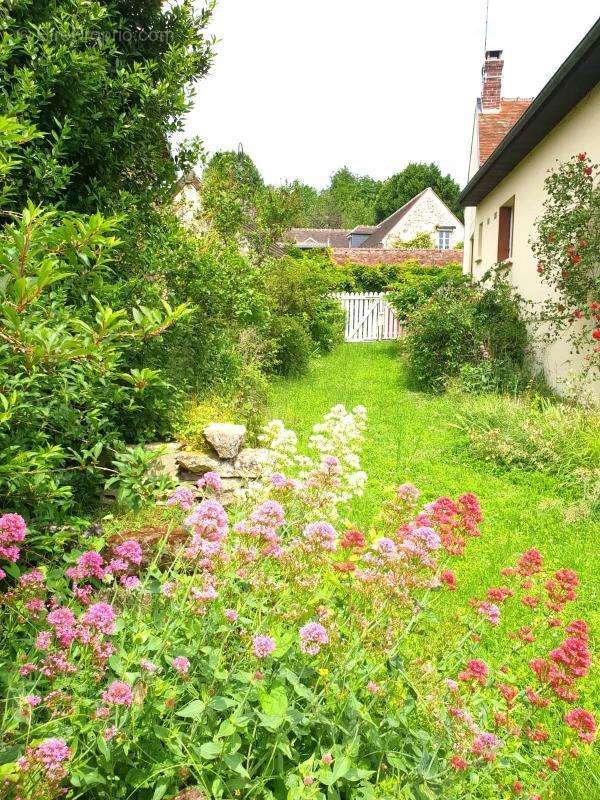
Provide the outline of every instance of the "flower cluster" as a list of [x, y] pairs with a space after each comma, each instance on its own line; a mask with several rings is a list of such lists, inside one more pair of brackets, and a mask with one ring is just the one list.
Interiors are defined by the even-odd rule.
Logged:
[[[8, 513], [0, 516], [0, 557], [12, 563], [18, 561], [20, 554], [20, 546], [25, 538], [27, 530], [25, 520], [19, 514]], [[6, 577], [6, 573], [0, 568], [0, 580]]]

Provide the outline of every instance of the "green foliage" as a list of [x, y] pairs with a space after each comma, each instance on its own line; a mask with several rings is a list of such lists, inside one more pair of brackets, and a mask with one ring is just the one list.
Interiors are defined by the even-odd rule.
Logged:
[[175, 158], [170, 154], [169, 137], [182, 130], [184, 113], [190, 108], [194, 82], [206, 74], [212, 59], [212, 42], [205, 33], [212, 11], [212, 1], [197, 9], [191, 0], [175, 4], [116, 0], [41, 0], [13, 0], [0, 6], [0, 114], [17, 117], [23, 124], [36, 126], [41, 135], [23, 144], [14, 178], [15, 188], [11, 209], [19, 211], [29, 197], [35, 202], [50, 202], [74, 210], [113, 207], [121, 190], [148, 198], [171, 186], [177, 168], [183, 169], [197, 158], [198, 146], [183, 146]]
[[416, 262], [404, 262], [397, 274], [397, 278], [391, 286], [387, 287], [390, 291], [389, 301], [402, 319], [409, 319], [416, 309], [442, 288], [457, 288], [468, 285], [468, 279], [462, 273], [462, 266], [458, 264], [450, 264], [440, 267], [435, 265], [427, 266], [420, 265]]
[[305, 326], [298, 317], [287, 315], [278, 315], [273, 318], [269, 332], [272, 342], [273, 371], [286, 377], [303, 375], [307, 372], [311, 357], [314, 353], [314, 344]]
[[431, 233], [427, 232], [422, 232], [417, 234], [414, 238], [406, 241], [398, 240], [393, 244], [396, 249], [431, 249], [434, 247]]
[[346, 165], [332, 174], [329, 185], [320, 192], [304, 184], [296, 183], [292, 185], [299, 196], [299, 207], [294, 219], [294, 227], [316, 227], [351, 228], [360, 225], [375, 224], [374, 205], [381, 183], [371, 177], [355, 175]]
[[[119, 244], [114, 234], [119, 221], [96, 214], [88, 217], [69, 213], [63, 215], [29, 204], [21, 214], [11, 214], [12, 222], [0, 230], [0, 372], [3, 381], [0, 396], [0, 504], [46, 520], [62, 516], [76, 503], [91, 502], [97, 495], [112, 454], [127, 437], [142, 436], [168, 388], [155, 370], [131, 368], [128, 356], [135, 347], [139, 350], [191, 312], [186, 302], [173, 306], [163, 300], [154, 306], [129, 304], [130, 314], [98, 300], [92, 289], [101, 285], [108, 267], [109, 253]], [[2, 161], [10, 163], [9, 149]]]
[[431, 295], [428, 301], [416, 306], [410, 320], [405, 347], [412, 376], [418, 386], [439, 391], [444, 389], [449, 379], [460, 375], [466, 364], [477, 367], [478, 373], [463, 371], [467, 386], [516, 392], [522, 390], [530, 378], [526, 366], [527, 328], [521, 317], [519, 301], [514, 298], [509, 287], [498, 279], [489, 287], [444, 286]]
[[559, 165], [545, 180], [546, 199], [543, 214], [537, 222], [536, 237], [532, 244], [533, 253], [538, 260], [537, 270], [542, 280], [552, 289], [547, 299], [534, 310], [534, 317], [545, 324], [548, 339], [552, 341], [559, 336], [569, 339], [572, 353], [583, 354], [583, 377], [598, 377], [600, 370], [600, 191], [598, 185], [600, 170], [584, 152]]
[[283, 234], [291, 225], [299, 203], [299, 199], [294, 188], [287, 186], [276, 188], [265, 185], [259, 172], [249, 156], [241, 151], [235, 152], [216, 153], [208, 164], [203, 174], [201, 195], [202, 199], [202, 216], [221, 240], [227, 242], [236, 241], [241, 245], [248, 246], [261, 262], [283, 238]]
[[469, 408], [469, 414], [459, 416], [459, 427], [466, 434], [469, 452], [477, 459], [499, 470], [520, 470], [557, 477], [564, 493], [582, 501], [588, 512], [600, 511], [600, 417], [597, 411], [587, 410], [548, 399], [482, 397]]
[[344, 325], [344, 313], [337, 301], [329, 297], [329, 293], [337, 288], [337, 274], [326, 260], [302, 255], [297, 258], [289, 256], [270, 262], [266, 280], [266, 286], [272, 310], [272, 317], [268, 336], [273, 342], [274, 370], [282, 374], [295, 375], [305, 373], [312, 352], [324, 354], [330, 352], [337, 343], [341, 341]]
[[158, 495], [163, 495], [174, 484], [168, 477], [154, 473], [152, 469], [153, 464], [160, 455], [160, 450], [148, 450], [140, 446], [127, 448], [124, 452], [118, 454], [112, 464], [115, 474], [106, 482], [105, 487], [108, 494], [114, 494], [116, 502], [119, 507], [131, 509], [135, 511], [140, 509], [144, 503], [149, 501]]
[[407, 165], [404, 170], [392, 176], [384, 182], [377, 196], [374, 209], [376, 221], [380, 222], [428, 187], [432, 188], [458, 218], [462, 220], [462, 210], [458, 202], [460, 187], [449, 174], [443, 175], [437, 164], [416, 163], [412, 162]]

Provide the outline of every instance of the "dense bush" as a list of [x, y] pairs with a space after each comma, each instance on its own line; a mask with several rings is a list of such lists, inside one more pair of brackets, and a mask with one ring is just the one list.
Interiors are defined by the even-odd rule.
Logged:
[[117, 206], [123, 190], [148, 203], [172, 185], [177, 168], [184, 169], [197, 158], [198, 147], [183, 147], [175, 157], [170, 153], [169, 138], [183, 129], [183, 118], [192, 101], [194, 83], [208, 72], [212, 57], [212, 41], [205, 31], [212, 12], [208, 2], [203, 9], [189, 0], [170, 5], [154, 0], [145, 2], [66, 0], [18, 0], [0, 3], [0, 112], [18, 118], [21, 123], [35, 125], [42, 135], [22, 146], [19, 165], [14, 175], [15, 190], [11, 208], [19, 212], [28, 199], [78, 211], [93, 211]]
[[328, 295], [337, 288], [336, 272], [326, 261], [300, 255], [296, 258], [291, 256], [269, 261], [266, 267], [266, 287], [272, 314], [268, 337], [273, 342], [274, 370], [282, 374], [301, 374], [305, 371], [312, 352], [327, 354], [342, 339], [345, 317], [339, 303]]
[[429, 300], [418, 307], [411, 317], [405, 344], [411, 374], [418, 386], [429, 389], [442, 390], [450, 379], [463, 373], [470, 388], [518, 391], [531, 379], [526, 367], [527, 329], [520, 315], [520, 306], [507, 285], [497, 278], [492, 285], [472, 287], [444, 287], [431, 296]]
[[[406, 309], [402, 306], [402, 314], [408, 313], [419, 300], [427, 297], [436, 289], [446, 283], [460, 285], [463, 281], [461, 277], [461, 264], [449, 264], [441, 267], [434, 265], [423, 265], [413, 259], [394, 264], [379, 264], [373, 265], [353, 263], [335, 266], [336, 283], [339, 291], [352, 292], [399, 292], [399, 302], [401, 302], [400, 293], [407, 292]], [[416, 298], [411, 305], [410, 298], [411, 294]], [[418, 291], [417, 287], [421, 287], [423, 291]]]
[[389, 301], [402, 319], [409, 319], [416, 308], [428, 300], [432, 295], [443, 287], [449, 288], [467, 286], [470, 279], [462, 275], [462, 267], [459, 263], [442, 266], [429, 266], [421, 265], [416, 262], [405, 262], [397, 274], [397, 280], [389, 287], [390, 293]]
[[[219, 503], [220, 483], [215, 474], [205, 476], [202, 502], [196, 505], [191, 490], [179, 487], [168, 502], [177, 509], [163, 526], [90, 539], [84, 548], [66, 554], [66, 571], [48, 564], [29, 571], [19, 569], [19, 548], [28, 541], [24, 520], [13, 513], [0, 517], [0, 541], [10, 560], [11, 591], [0, 596], [0, 676], [4, 726], [0, 754], [3, 798], [88, 800], [145, 800], [244, 797], [253, 800], [321, 800], [326, 797], [359, 800], [525, 796], [551, 792], [555, 774], [573, 759], [583, 757], [596, 735], [596, 721], [587, 708], [586, 681], [591, 665], [588, 625], [570, 614], [579, 578], [572, 570], [547, 568], [538, 550], [529, 550], [457, 612], [451, 647], [430, 656], [424, 647], [437, 597], [458, 587], [453, 567], [480, 536], [481, 511], [475, 496], [443, 497], [421, 507], [418, 489], [405, 483], [365, 535], [338, 522], [364, 484], [358, 458], [365, 409], [336, 407], [315, 430], [305, 457], [300, 457], [294, 434], [275, 421], [265, 431], [265, 443], [273, 448], [273, 463], [229, 516]], [[487, 655], [490, 642], [506, 645], [498, 657]]]

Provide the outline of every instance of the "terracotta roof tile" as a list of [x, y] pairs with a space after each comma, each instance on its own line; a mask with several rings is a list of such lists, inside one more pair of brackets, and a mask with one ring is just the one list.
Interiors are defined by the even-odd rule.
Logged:
[[483, 165], [526, 110], [531, 103], [533, 99], [509, 98], [502, 98], [500, 111], [485, 111], [480, 113], [478, 118], [479, 140], [479, 166]]

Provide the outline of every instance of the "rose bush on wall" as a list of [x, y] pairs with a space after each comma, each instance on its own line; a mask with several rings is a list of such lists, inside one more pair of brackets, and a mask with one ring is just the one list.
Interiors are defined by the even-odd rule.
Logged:
[[[426, 634], [438, 595], [456, 589], [461, 562], [480, 534], [481, 510], [473, 494], [421, 504], [415, 486], [402, 485], [367, 534], [339, 522], [344, 500], [361, 490], [350, 478], [356, 471], [365, 410], [336, 408], [313, 433], [311, 460], [299, 458], [295, 436], [279, 422], [265, 432], [282, 471], [263, 477], [229, 517], [219, 502], [220, 482], [216, 474], [203, 477], [199, 504], [184, 486], [172, 496], [173, 526], [153, 549], [131, 537], [90, 541], [86, 549], [66, 554], [66, 571], [49, 564], [19, 568], [19, 549], [28, 541], [25, 521], [14, 513], [0, 517], [0, 556], [8, 563], [5, 592], [1, 597], [3, 732], [0, 755], [3, 798], [72, 798], [158, 800], [164, 797], [326, 798], [449, 797], [547, 796], [563, 762], [583, 755], [596, 735], [596, 722], [580, 692], [590, 665], [587, 625], [567, 610], [576, 596], [577, 576], [568, 569], [547, 570], [538, 551], [527, 551], [458, 615], [453, 646], [441, 654], [428, 654]], [[492, 664], [486, 657], [486, 643], [506, 636], [506, 657]]]
[[537, 237], [531, 246], [538, 261], [537, 270], [541, 279], [552, 291], [549, 299], [545, 301], [540, 317], [550, 325], [550, 337], [566, 333], [574, 353], [582, 354], [585, 362], [584, 373], [597, 377], [600, 371], [600, 191], [598, 187], [599, 168], [585, 153], [580, 153], [558, 167], [544, 182], [547, 195], [544, 213], [537, 223]]

